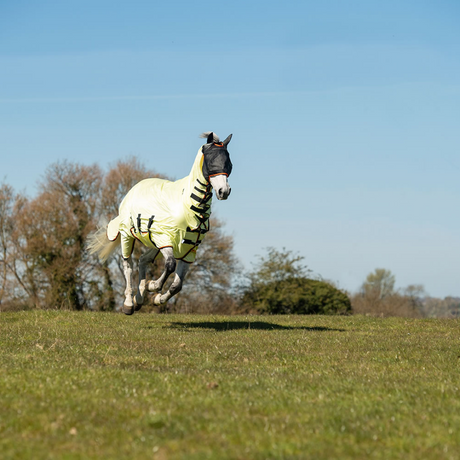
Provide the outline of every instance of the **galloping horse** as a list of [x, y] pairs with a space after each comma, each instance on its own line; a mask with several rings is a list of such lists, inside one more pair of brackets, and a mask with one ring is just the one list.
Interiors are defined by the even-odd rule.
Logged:
[[[197, 248], [209, 230], [209, 219], [211, 212], [212, 188], [219, 200], [226, 200], [231, 192], [228, 180], [232, 167], [227, 146], [231, 139], [231, 134], [223, 142], [212, 132], [207, 132], [200, 135], [208, 141], [199, 150], [189, 175], [175, 182], [154, 178], [142, 180], [130, 190], [120, 205], [118, 216], [109, 222], [107, 229], [103, 228], [91, 235], [89, 242], [90, 253], [97, 253], [101, 261], [105, 262], [116, 248], [121, 245], [124, 273], [126, 281], [125, 297], [123, 312], [130, 315], [139, 310], [144, 303], [146, 291], [156, 293], [154, 300], [155, 305], [164, 304], [180, 291], [189, 266], [195, 260]], [[132, 252], [136, 240], [141, 242], [149, 249], [139, 258], [139, 282], [137, 294], [133, 297], [132, 276], [133, 269]], [[148, 264], [154, 261], [160, 251], [165, 259], [164, 271], [157, 280], [146, 282], [146, 269]], [[175, 277], [168, 291], [162, 294], [162, 289], [169, 276], [175, 272]]]

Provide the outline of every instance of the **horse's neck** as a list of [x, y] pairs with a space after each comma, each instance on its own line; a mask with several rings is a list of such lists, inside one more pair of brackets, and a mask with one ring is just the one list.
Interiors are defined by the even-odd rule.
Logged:
[[[198, 227], [205, 217], [207, 219], [211, 213], [212, 191], [210, 184], [204, 177], [202, 172], [203, 160], [203, 155], [201, 147], [196, 157], [190, 173], [184, 180], [183, 197], [184, 204], [191, 221], [189, 226]], [[193, 221], [196, 225], [192, 225]]]
[[187, 176], [187, 180], [186, 187], [187, 194], [190, 194], [187, 192], [193, 193], [194, 188], [199, 180], [205, 187], [208, 183], [204, 177], [202, 172], [203, 160], [203, 154], [201, 148], [200, 148], [191, 169], [189, 176]]

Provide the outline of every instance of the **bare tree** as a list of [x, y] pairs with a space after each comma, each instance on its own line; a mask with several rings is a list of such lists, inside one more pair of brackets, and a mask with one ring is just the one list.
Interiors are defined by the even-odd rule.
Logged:
[[85, 241], [88, 234], [94, 227], [94, 215], [101, 176], [100, 169], [95, 165], [88, 167], [65, 162], [51, 165], [48, 169], [44, 180], [40, 185], [40, 194], [34, 199], [25, 201], [15, 214], [15, 235], [22, 264], [21, 274], [32, 302], [37, 306], [44, 308], [57, 308], [82, 309], [86, 307], [85, 282], [88, 274], [85, 251]]
[[14, 202], [14, 192], [11, 186], [3, 182], [0, 186], [0, 271], [0, 308], [4, 300], [9, 297], [4, 295], [13, 290], [13, 284], [8, 282], [11, 271], [11, 262], [13, 222], [12, 214]]
[[374, 293], [380, 299], [381, 299], [394, 293], [395, 277], [390, 270], [380, 268], [376, 268], [374, 272], [369, 274], [366, 279], [362, 287], [363, 292], [367, 294]]
[[421, 305], [421, 309], [425, 317], [450, 318], [460, 318], [460, 297], [456, 297], [448, 296], [443, 299], [426, 296], [420, 300]]
[[395, 277], [390, 270], [380, 269], [375, 269], [375, 271], [367, 276], [366, 280], [363, 284], [360, 292], [351, 297], [353, 312], [357, 314], [365, 314], [385, 317], [389, 316], [418, 317], [424, 316], [421, 309], [422, 303], [422, 297], [425, 295], [423, 285], [411, 285], [404, 289], [397, 291], [394, 289], [395, 281]]

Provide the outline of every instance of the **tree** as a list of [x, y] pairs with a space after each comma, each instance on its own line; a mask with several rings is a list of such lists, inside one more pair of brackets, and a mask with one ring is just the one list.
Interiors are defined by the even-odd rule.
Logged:
[[13, 249], [12, 244], [12, 235], [14, 227], [13, 210], [15, 199], [14, 192], [11, 186], [3, 182], [0, 186], [0, 308], [4, 300], [14, 289], [14, 282], [10, 277], [14, 261], [12, 254]]
[[35, 281], [34, 262], [27, 257], [23, 250], [21, 238], [23, 229], [18, 222], [24, 208], [28, 201], [24, 196], [15, 193], [12, 187], [5, 183], [0, 186], [0, 244], [1, 248], [0, 263], [1, 278], [0, 283], [0, 307], [14, 310], [28, 308], [36, 305], [33, 299], [37, 299], [37, 284]]
[[448, 296], [443, 299], [426, 296], [422, 299], [420, 299], [422, 313], [427, 317], [446, 318], [460, 318], [460, 297], [456, 297]]
[[411, 305], [414, 310], [422, 310], [423, 303], [423, 299], [426, 295], [425, 289], [423, 285], [419, 284], [414, 284], [406, 287], [401, 291], [402, 296], [406, 297], [408, 301]]
[[376, 268], [374, 272], [369, 274], [363, 284], [362, 289], [364, 293], [368, 294], [372, 294], [376, 295], [380, 299], [381, 299], [394, 293], [395, 277], [390, 270], [380, 268]]
[[350, 300], [346, 294], [326, 282], [309, 278], [311, 271], [301, 263], [304, 258], [285, 249], [279, 251], [274, 248], [268, 248], [268, 257], [259, 257], [259, 262], [253, 272], [249, 274], [249, 284], [246, 288], [242, 300], [243, 305], [248, 309], [253, 309], [261, 313], [278, 314], [345, 314], [351, 311]]
[[65, 308], [80, 310], [86, 307], [85, 284], [88, 273], [86, 262], [85, 245], [86, 237], [94, 227], [94, 214], [96, 207], [98, 191], [100, 187], [101, 171], [96, 165], [84, 166], [64, 162], [51, 165], [47, 170], [44, 181], [40, 185], [40, 193], [34, 200], [24, 200], [21, 207], [16, 210], [14, 239], [18, 242], [18, 247], [22, 264], [22, 277], [27, 286], [27, 291], [36, 307]]

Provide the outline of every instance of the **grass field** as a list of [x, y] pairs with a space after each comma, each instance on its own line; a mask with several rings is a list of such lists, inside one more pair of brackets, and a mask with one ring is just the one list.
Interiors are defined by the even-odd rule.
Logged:
[[130, 318], [120, 314], [53, 311], [0, 313], [0, 459], [271, 459], [460, 459], [460, 322], [456, 320], [410, 320], [398, 318], [380, 319], [360, 316], [338, 317], [312, 316], [213, 316], [136, 314]]

